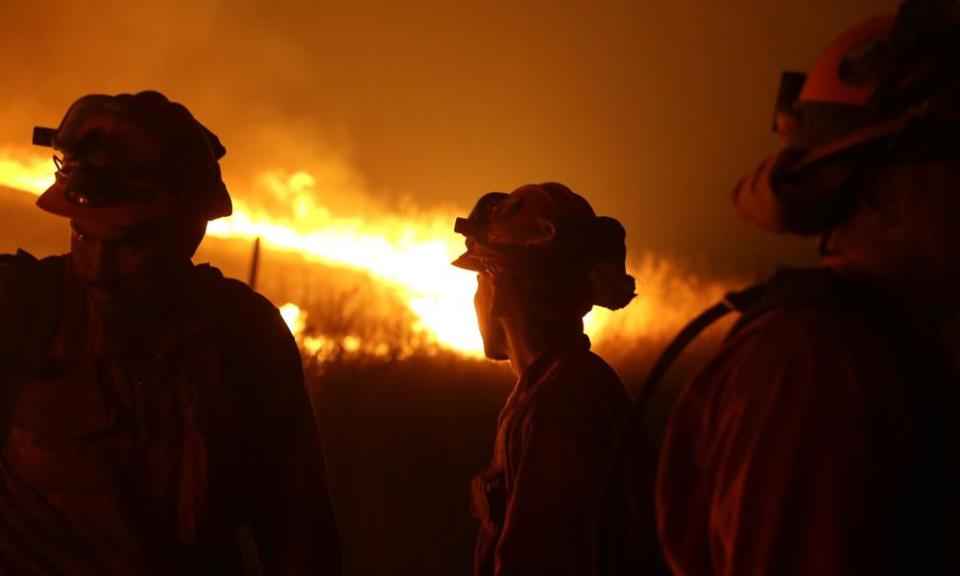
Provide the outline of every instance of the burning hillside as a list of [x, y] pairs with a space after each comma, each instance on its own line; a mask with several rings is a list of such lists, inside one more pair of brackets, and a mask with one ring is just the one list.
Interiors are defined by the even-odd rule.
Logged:
[[[307, 355], [321, 358], [344, 353], [397, 358], [421, 351], [448, 349], [473, 357], [483, 353], [471, 302], [475, 284], [473, 275], [448, 264], [463, 250], [463, 239], [451, 230], [457, 209], [436, 210], [367, 208], [363, 215], [343, 215], [332, 212], [323, 201], [329, 187], [344, 186], [344, 178], [331, 182], [329, 168], [321, 165], [312, 171], [265, 170], [246, 187], [234, 186], [234, 215], [210, 223], [204, 248], [218, 241], [233, 242], [233, 264], [221, 266], [224, 249], [202, 252], [232, 275], [243, 276], [242, 261], [254, 239], [261, 238], [266, 249], [288, 263], [261, 274], [263, 291], [277, 302]], [[585, 320], [586, 330], [599, 347], [613, 347], [618, 341], [662, 339], [723, 293], [728, 284], [702, 280], [669, 261], [647, 254], [630, 259], [629, 272], [637, 278], [638, 297], [622, 312], [595, 309]], [[0, 185], [38, 194], [51, 183], [53, 167], [50, 160], [36, 152], [0, 147]], [[365, 198], [362, 189], [354, 193]]]

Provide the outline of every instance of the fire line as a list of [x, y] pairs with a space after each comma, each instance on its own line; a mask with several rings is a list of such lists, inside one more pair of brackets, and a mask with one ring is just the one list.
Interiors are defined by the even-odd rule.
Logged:
[[[234, 215], [210, 222], [208, 236], [253, 242], [260, 237], [265, 248], [298, 253], [329, 266], [361, 271], [394, 290], [416, 318], [413, 330], [440, 346], [474, 357], [482, 356], [482, 346], [473, 309], [474, 275], [448, 264], [463, 250], [463, 238], [452, 231], [455, 211], [436, 211], [403, 215], [388, 212], [357, 218], [337, 216], [317, 201], [321, 192], [314, 177], [308, 171], [264, 171], [253, 187], [257, 193], [267, 192], [291, 210], [287, 217], [279, 217], [247, 201], [247, 195], [234, 193]], [[723, 294], [727, 285], [717, 282], [703, 283], [684, 274], [672, 263], [649, 257], [630, 266], [630, 272], [637, 278], [639, 296], [625, 310], [616, 312], [594, 309], [585, 319], [585, 330], [595, 342], [605, 337], [630, 338], [667, 335], [706, 304]], [[0, 185], [40, 195], [53, 181], [53, 161], [41, 155], [0, 147]], [[284, 319], [306, 352], [322, 350], [328, 342], [323, 335], [304, 333], [305, 311], [292, 302], [281, 305]], [[349, 335], [340, 345], [344, 350], [380, 350], [376, 343], [363, 342]]]

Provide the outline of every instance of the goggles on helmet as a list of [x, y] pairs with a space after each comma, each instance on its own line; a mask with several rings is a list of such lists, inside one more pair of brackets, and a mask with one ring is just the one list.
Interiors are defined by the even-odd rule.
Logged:
[[791, 72], [783, 74], [773, 125], [787, 145], [739, 183], [734, 192], [734, 202], [742, 218], [766, 230], [804, 235], [822, 233], [847, 216], [850, 182], [861, 165], [879, 162], [908, 162], [957, 157], [960, 133], [960, 3], [943, 0], [905, 0], [897, 16], [870, 19], [839, 36], [825, 50], [807, 74]]
[[495, 208], [504, 200], [508, 197], [508, 194], [501, 192], [490, 192], [480, 198], [467, 218], [456, 218], [454, 229], [455, 232], [463, 235], [469, 239], [486, 241], [488, 227], [493, 215]]
[[182, 106], [155, 92], [142, 92], [135, 95], [89, 95], [80, 98], [70, 107], [57, 129], [36, 127], [33, 134], [33, 144], [55, 148], [56, 183], [37, 201], [40, 208], [65, 217], [89, 217], [128, 224], [189, 211], [210, 219], [230, 214], [230, 198], [222, 181], [217, 161], [225, 152], [218, 139], [204, 127]]
[[617, 220], [607, 217], [598, 217], [585, 199], [558, 183], [522, 186], [509, 195], [499, 192], [488, 193], [480, 198], [467, 218], [457, 218], [454, 231], [466, 236], [466, 252], [453, 262], [454, 266], [478, 272], [496, 270], [503, 266], [530, 281], [531, 286], [560, 285], [582, 297], [583, 303], [600, 305], [612, 309], [622, 308], [633, 298], [635, 291], [634, 279], [625, 272], [625, 231]]
[[71, 203], [79, 207], [100, 208], [113, 205], [146, 203], [173, 204], [176, 199], [166, 189], [151, 183], [125, 177], [122, 166], [93, 164], [88, 161], [66, 160], [54, 155], [54, 163], [57, 168], [56, 179], [64, 185], [64, 197]]

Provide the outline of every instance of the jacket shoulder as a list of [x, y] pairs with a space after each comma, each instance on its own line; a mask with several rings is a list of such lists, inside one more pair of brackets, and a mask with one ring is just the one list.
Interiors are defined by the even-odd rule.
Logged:
[[626, 391], [621, 379], [614, 369], [598, 355], [588, 350], [582, 350], [572, 354], [559, 356], [551, 367], [548, 388], [556, 388], [575, 392], [581, 394], [609, 393], [613, 391]]
[[55, 255], [38, 258], [28, 252], [21, 249], [14, 253], [4, 253], [0, 254], [0, 270], [11, 272], [21, 269], [32, 269], [39, 265], [46, 267], [62, 266], [66, 258], [66, 255]]
[[724, 406], [757, 406], [775, 402], [799, 411], [815, 398], [824, 403], [847, 403], [864, 396], [901, 395], [903, 391], [897, 383], [910, 361], [909, 355], [888, 330], [877, 330], [875, 321], [854, 310], [813, 306], [772, 310], [760, 316], [726, 342], [716, 356], [690, 381], [681, 397], [694, 402], [704, 402], [717, 408]]
[[[202, 318], [204, 339], [220, 351], [233, 378], [251, 383], [252, 389], [264, 394], [276, 394], [294, 384], [299, 388], [303, 386], [303, 369], [299, 347], [277, 308], [268, 299], [240, 281], [224, 277], [220, 271], [209, 265], [196, 266], [198, 290], [198, 317]], [[274, 382], [269, 386], [264, 385], [269, 382]]]
[[200, 304], [209, 323], [203, 330], [205, 339], [222, 352], [225, 366], [234, 381], [246, 383], [241, 387], [252, 392], [257, 409], [276, 412], [287, 410], [275, 407], [279, 399], [303, 391], [304, 377], [299, 347], [276, 307], [265, 297], [238, 280], [226, 278], [216, 269], [210, 266], [199, 266], [197, 270], [201, 287]]
[[[39, 292], [50, 292], [50, 287], [57, 287], [64, 268], [65, 255], [50, 256], [39, 259], [22, 250], [12, 254], [0, 254], [0, 296], [5, 300], [14, 299], [31, 298]], [[16, 306], [20, 304], [13, 302], [7, 303]]]
[[212, 307], [216, 314], [221, 325], [229, 331], [246, 335], [268, 335], [278, 333], [292, 337], [276, 306], [264, 296], [250, 288], [247, 284], [235, 279], [226, 277], [215, 267], [208, 265], [200, 265], [196, 269], [202, 288], [204, 304]]
[[21, 267], [34, 265], [38, 263], [37, 258], [23, 250], [19, 250], [15, 253], [4, 253], [0, 254], [0, 269], [6, 272], [10, 272], [16, 268]]
[[804, 351], [839, 352], [851, 351], [858, 348], [875, 348], [887, 346], [889, 338], [885, 331], [877, 329], [878, 318], [869, 318], [863, 311], [841, 307], [809, 305], [797, 307], [773, 309], [759, 315], [730, 338], [723, 347], [725, 351], [749, 349], [776, 350], [796, 354]]
[[575, 418], [583, 418], [595, 422], [607, 422], [615, 429], [625, 419], [630, 407], [630, 398], [622, 381], [613, 369], [601, 358], [587, 349], [573, 354], [558, 357], [539, 383], [529, 411], [529, 417], [552, 419], [563, 414]]

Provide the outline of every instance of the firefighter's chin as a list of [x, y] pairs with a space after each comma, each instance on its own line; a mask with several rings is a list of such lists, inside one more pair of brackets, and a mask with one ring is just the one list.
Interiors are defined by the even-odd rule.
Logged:
[[131, 297], [121, 291], [110, 289], [103, 289], [92, 285], [88, 290], [88, 296], [93, 307], [102, 318], [106, 320], [114, 320], [123, 316], [130, 310]]
[[489, 359], [494, 360], [510, 360], [507, 351], [507, 340], [503, 328], [496, 319], [485, 316], [478, 316], [478, 322], [483, 343], [485, 356]]
[[499, 361], [505, 361], [509, 360], [509, 356], [501, 350], [497, 349], [491, 349], [485, 346], [485, 356], [489, 359]]
[[506, 339], [501, 330], [481, 330], [484, 347], [484, 352], [486, 357], [491, 360], [504, 361], [509, 360], [509, 356], [507, 353]]

